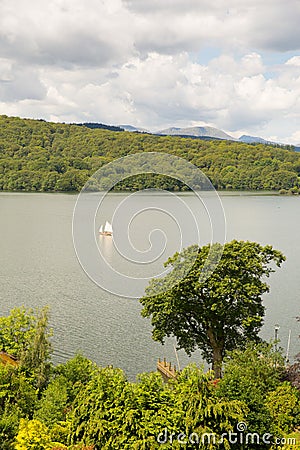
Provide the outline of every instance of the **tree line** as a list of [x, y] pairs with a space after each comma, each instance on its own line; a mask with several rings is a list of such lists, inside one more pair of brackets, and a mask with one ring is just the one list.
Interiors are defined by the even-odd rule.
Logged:
[[[209, 178], [216, 189], [253, 190], [272, 190], [284, 193], [299, 193], [300, 155], [292, 149], [260, 144], [247, 144], [239, 142], [216, 140], [205, 140], [114, 131], [89, 126], [46, 122], [42, 120], [23, 119], [1, 115], [0, 122], [0, 190], [7, 191], [79, 191], [92, 174], [104, 165], [117, 158], [140, 152], [164, 152], [184, 158], [202, 170]], [[151, 176], [147, 175], [134, 177], [118, 185], [117, 189], [132, 190], [150, 187], [172, 190], [180, 190], [185, 189], [179, 181], [165, 177]]]

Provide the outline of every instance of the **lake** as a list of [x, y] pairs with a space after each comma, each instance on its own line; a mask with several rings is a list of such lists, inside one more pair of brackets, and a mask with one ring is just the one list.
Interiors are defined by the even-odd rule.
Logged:
[[[124, 298], [129, 288], [135, 290], [135, 278], [149, 278], [158, 271], [163, 271], [163, 263], [180, 245], [193, 243], [195, 239], [193, 232], [189, 232], [190, 214], [200, 215], [201, 209], [191, 193], [176, 195], [149, 193], [131, 195], [128, 202], [129, 194], [109, 194], [95, 218], [96, 229], [105, 219], [112, 220], [114, 212], [121, 235], [122, 229], [127, 230], [125, 210], [130, 218], [135, 214], [135, 219], [132, 223], [131, 238], [137, 251], [133, 251], [119, 239], [120, 253], [115, 252], [111, 241], [98, 239], [97, 244], [108, 262], [123, 274], [123, 281], [119, 283], [109, 274], [102, 279], [106, 290], [102, 289], [89, 278], [77, 259], [72, 240], [72, 215], [77, 196], [65, 194], [29, 193], [0, 193], [0, 275], [1, 279], [0, 306], [1, 315], [7, 314], [11, 308], [23, 305], [30, 307], [49, 305], [51, 313], [51, 324], [54, 330], [54, 363], [63, 362], [79, 350], [100, 365], [112, 365], [123, 368], [131, 379], [139, 372], [155, 370], [158, 357], [164, 357], [176, 364], [173, 339], [169, 339], [164, 347], [152, 341], [150, 321], [140, 317], [141, 306], [136, 298]], [[288, 335], [291, 329], [291, 356], [300, 351], [300, 325], [294, 318], [300, 314], [300, 285], [299, 266], [300, 244], [299, 228], [300, 218], [300, 197], [227, 192], [220, 194], [227, 222], [227, 240], [237, 239], [252, 240], [271, 245], [285, 254], [288, 260], [270, 278], [271, 292], [264, 297], [266, 308], [265, 324], [260, 335], [267, 339], [274, 338], [274, 323], [280, 324], [279, 335], [283, 349], [287, 347]], [[190, 359], [180, 350], [179, 357], [182, 367], [191, 361], [201, 362], [198, 351]], [[200, 231], [202, 244], [208, 242], [210, 236], [204, 223]], [[144, 264], [140, 259], [131, 264], [134, 258], [147, 254], [152, 263]], [[147, 280], [142, 280], [134, 294], [141, 292]], [[165, 235], [157, 230], [163, 228]], [[215, 235], [223, 234], [221, 229]]]

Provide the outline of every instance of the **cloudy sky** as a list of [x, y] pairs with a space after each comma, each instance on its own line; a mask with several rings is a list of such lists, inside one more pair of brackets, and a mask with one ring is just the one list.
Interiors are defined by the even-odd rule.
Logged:
[[300, 0], [137, 0], [0, 0], [0, 114], [14, 115], [66, 122], [81, 121], [95, 121], [112, 124], [130, 124], [152, 130], [173, 126], [211, 125], [222, 129], [237, 137], [244, 133], [289, 143], [300, 144]]

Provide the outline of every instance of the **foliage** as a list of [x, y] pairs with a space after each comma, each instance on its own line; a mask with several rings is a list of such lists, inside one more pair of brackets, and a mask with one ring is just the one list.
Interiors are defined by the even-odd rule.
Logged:
[[4, 366], [0, 365], [0, 412], [8, 411], [16, 405], [18, 411], [23, 415], [32, 415], [34, 410], [37, 398], [37, 394], [36, 389], [32, 386], [31, 379], [28, 379], [24, 373], [22, 373], [20, 369], [15, 369], [8, 366]]
[[[139, 152], [164, 152], [185, 158], [204, 171], [217, 189], [256, 190], [260, 189], [289, 191], [293, 193], [299, 193], [300, 155], [292, 149], [271, 145], [255, 144], [217, 140], [213, 141], [196, 139], [153, 135], [96, 129], [81, 126], [10, 117], [3, 115], [0, 120], [0, 190], [21, 191], [79, 191], [92, 174], [105, 164], [116, 158]], [[118, 188], [129, 190], [140, 189], [148, 186], [175, 190], [182, 189], [181, 183], [175, 180], [146, 176], [124, 181]]]
[[19, 423], [21, 416], [21, 412], [17, 405], [6, 404], [4, 408], [0, 412], [0, 434], [1, 450], [11, 450], [13, 447], [13, 443], [19, 427]]
[[124, 417], [124, 398], [125, 390], [127, 385], [125, 377], [121, 370], [107, 368], [101, 370], [87, 385], [85, 389], [81, 392], [75, 400], [74, 406], [75, 406], [70, 418], [72, 423], [71, 444], [82, 443], [89, 445], [95, 443], [101, 448], [111, 448], [112, 441], [112, 437], [117, 429], [116, 421], [119, 416]]
[[[286, 259], [281, 253], [270, 246], [263, 247], [257, 243], [234, 240], [224, 245], [222, 256], [213, 273], [206, 279], [201, 279], [206, 268], [207, 261], [214, 261], [214, 255], [222, 250], [219, 244], [209, 245], [202, 247], [192, 246], [173, 256], [165, 264], [173, 269], [162, 279], [152, 279], [146, 291], [146, 295], [139, 300], [143, 306], [142, 315], [146, 317], [151, 317], [153, 339], [163, 343], [166, 336], [174, 335], [177, 339], [178, 347], [183, 349], [189, 354], [198, 347], [207, 361], [212, 362], [216, 377], [220, 378], [221, 364], [226, 351], [243, 347], [247, 340], [258, 340], [258, 331], [262, 325], [265, 308], [262, 303], [262, 295], [269, 291], [269, 285], [262, 279], [269, 276], [274, 270], [271, 264], [279, 266]], [[160, 292], [162, 285], [164, 290]]]
[[300, 362], [298, 358], [295, 363], [287, 367], [287, 368], [284, 375], [284, 380], [288, 381], [295, 387], [300, 391]]
[[[191, 450], [195, 448], [210, 450], [241, 450], [268, 449], [269, 445], [252, 446], [232, 443], [228, 437], [229, 432], [236, 432], [238, 422], [246, 422], [249, 432], [260, 433], [272, 433], [277, 437], [293, 436], [292, 432], [300, 426], [300, 394], [288, 381], [282, 381], [285, 371], [281, 355], [273, 349], [272, 345], [251, 343], [241, 350], [235, 349], [224, 359], [224, 377], [217, 382], [213, 379], [213, 372], [206, 373], [194, 365], [187, 366], [175, 379], [165, 383], [159, 373], [145, 373], [140, 375], [136, 382], [129, 382], [122, 370], [109, 367], [101, 369], [80, 354], [52, 369], [46, 382], [38, 388], [33, 377], [36, 367], [34, 357], [28, 357], [26, 365], [12, 366], [0, 364], [0, 434], [1, 450], [151, 450], [163, 448], [173, 450], [184, 448]], [[8, 333], [7, 322], [2, 321], [2, 337], [7, 343], [18, 344], [22, 355], [33, 348], [33, 342], [43, 344], [43, 339], [37, 339], [41, 332], [29, 333], [28, 322], [23, 319], [36, 318], [45, 316], [30, 314], [26, 311], [19, 316], [14, 310], [9, 320], [16, 329]], [[20, 323], [27, 324], [24, 331], [30, 342], [23, 341], [19, 335]], [[42, 361], [39, 352], [35, 352], [37, 360]], [[284, 449], [299, 447], [286, 445]], [[257, 282], [260, 286], [258, 265]], [[269, 248], [269, 257], [274, 252]], [[37, 331], [40, 327], [32, 327]]]
[[35, 313], [34, 333], [32, 341], [21, 357], [21, 367], [24, 367], [29, 374], [30, 372], [35, 380], [35, 386], [39, 389], [46, 385], [49, 377], [51, 368], [50, 361], [51, 348], [50, 338], [52, 335], [52, 331], [48, 327], [48, 308], [43, 308]]
[[3, 350], [15, 356], [19, 359], [24, 355], [32, 344], [34, 339], [35, 332], [36, 318], [33, 314], [33, 310], [26, 311], [26, 308], [14, 308], [7, 317], [0, 317], [0, 344]]
[[[173, 385], [175, 400], [174, 402], [176, 407], [181, 413], [179, 429], [184, 431], [186, 436], [191, 436], [194, 432], [200, 437], [211, 433], [215, 434], [216, 442], [209, 443], [205, 440], [198, 448], [213, 449], [223, 447], [219, 442], [223, 434], [235, 430], [237, 423], [245, 419], [248, 411], [247, 406], [239, 400], [228, 400], [225, 396], [217, 395], [216, 385], [213, 382], [213, 372], [206, 373], [192, 365], [185, 368]], [[230, 448], [230, 444], [225, 436], [224, 442], [224, 446]]]
[[282, 433], [289, 433], [295, 427], [300, 424], [300, 399], [299, 392], [288, 383], [286, 382], [276, 387], [276, 391], [269, 392], [267, 399], [267, 406], [269, 410], [272, 420], [275, 425], [277, 434]]
[[53, 426], [54, 424], [65, 420], [67, 400], [67, 386], [66, 380], [61, 377], [57, 377], [52, 380], [44, 391], [42, 397], [37, 404], [35, 413], [34, 417], [49, 426]]
[[63, 386], [63, 390], [66, 386], [67, 394], [67, 404], [71, 405], [74, 400], [76, 396], [80, 394], [84, 387], [93, 377], [93, 376], [98, 370], [97, 366], [88, 359], [80, 354], [76, 354], [73, 358], [69, 360], [64, 364], [58, 365], [55, 369], [55, 376], [58, 376]]
[[51, 441], [51, 439], [48, 428], [44, 424], [37, 420], [29, 420], [21, 419], [18, 434], [16, 438], [15, 450], [50, 450], [54, 447], [58, 447], [61, 449], [68, 449], [61, 444], [55, 443]]
[[48, 308], [37, 309], [36, 311], [23, 308], [14, 308], [7, 317], [0, 317], [0, 342], [3, 350], [15, 356], [19, 360], [21, 369], [34, 381], [35, 386], [39, 389], [46, 383], [49, 375], [50, 367], [49, 359], [50, 359], [51, 346], [50, 342], [51, 332], [48, 327]]
[[[80, 442], [86, 445], [95, 444], [95, 449], [155, 449], [161, 448], [161, 444], [158, 440], [159, 435], [163, 436], [166, 429], [169, 436], [183, 432], [188, 435], [192, 432], [198, 432], [200, 437], [205, 432], [216, 433], [219, 439], [223, 432], [233, 429], [237, 422], [244, 417], [245, 408], [242, 403], [236, 400], [232, 401], [216, 396], [215, 388], [211, 381], [211, 374], [205, 375], [202, 370], [191, 366], [184, 370], [176, 382], [166, 385], [159, 374], [142, 374], [137, 383], [131, 383], [126, 380], [122, 371], [109, 368], [101, 369], [75, 401], [75, 408], [68, 418], [71, 422], [71, 441], [73, 445]], [[181, 448], [179, 442], [175, 438], [173, 443], [167, 443], [163, 448], [170, 449]], [[185, 448], [195, 448], [194, 444], [186, 443]], [[196, 448], [209, 448], [201, 443]], [[216, 448], [223, 448], [216, 444]]]
[[267, 432], [276, 434], [279, 426], [278, 417], [275, 412], [278, 398], [278, 393], [277, 389], [280, 385], [280, 381], [284, 368], [283, 363], [283, 359], [277, 352], [273, 351], [272, 345], [263, 343], [259, 344], [249, 344], [245, 349], [235, 350], [228, 355], [225, 360], [223, 377], [218, 385], [218, 394], [232, 400], [237, 399], [242, 401], [247, 405], [249, 412], [246, 418], [249, 431], [263, 434]]
[[9, 365], [4, 366], [0, 363], [0, 430], [1, 448], [4, 450], [12, 448], [11, 446], [18, 429], [19, 422], [21, 418], [32, 417], [35, 409], [38, 398], [38, 392], [45, 384], [49, 375], [50, 365], [48, 360], [50, 353], [49, 333], [47, 327], [47, 310], [45, 309], [35, 311], [22, 308], [16, 308], [6, 317], [0, 317], [0, 337], [2, 349], [16, 356], [19, 361], [18, 367], [14, 367]]
[[[283, 450], [300, 450], [300, 432], [298, 431], [299, 432], [294, 432], [285, 437], [286, 442], [287, 443], [280, 448]], [[288, 443], [288, 439], [290, 442], [294, 441], [292, 442], [294, 443]]]

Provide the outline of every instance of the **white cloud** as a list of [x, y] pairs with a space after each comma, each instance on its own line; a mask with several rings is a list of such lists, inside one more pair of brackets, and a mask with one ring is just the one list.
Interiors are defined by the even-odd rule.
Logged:
[[300, 131], [297, 131], [293, 133], [291, 137], [291, 143], [292, 143], [296, 145], [300, 146]]
[[291, 58], [286, 62], [286, 65], [293, 66], [297, 68], [300, 67], [300, 56], [295, 56]]

